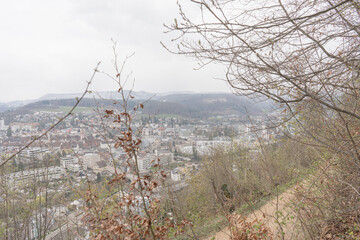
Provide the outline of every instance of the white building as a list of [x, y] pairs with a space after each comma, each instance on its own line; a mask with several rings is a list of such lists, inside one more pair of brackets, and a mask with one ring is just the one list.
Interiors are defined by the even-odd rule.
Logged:
[[161, 152], [155, 151], [156, 157], [158, 157], [160, 160], [160, 165], [165, 166], [163, 165], [167, 165], [173, 162], [174, 162], [174, 154], [170, 152]]
[[17, 157], [30, 158], [37, 158], [41, 159], [42, 158], [44, 153], [49, 152], [49, 149], [45, 148], [44, 149], [37, 147], [33, 147], [35, 148], [31, 148], [25, 149], [17, 155], [19, 156]]
[[78, 162], [78, 159], [74, 157], [71, 156], [61, 157], [60, 163], [63, 169], [65, 169], [74, 172], [79, 172], [81, 168], [81, 167]]
[[69, 164], [67, 169], [70, 171], [75, 172], [75, 173], [80, 172], [81, 168], [82, 167], [78, 164]]
[[151, 159], [148, 157], [139, 157], [137, 160], [138, 166], [140, 173], [144, 173], [146, 172], [150, 169], [151, 165]]
[[7, 125], [6, 127], [4, 119], [0, 119], [0, 132], [2, 130], [6, 130], [7, 129]]
[[13, 132], [20, 131], [33, 131], [37, 129], [38, 125], [38, 123], [13, 123], [11, 124], [10, 125], [11, 129]]
[[181, 175], [179, 170], [177, 169], [173, 169], [171, 172], [171, 180], [174, 181], [181, 181]]
[[62, 178], [64, 174], [64, 169], [60, 167], [56, 166], [52, 166], [54, 167], [43, 168], [39, 168], [32, 170], [26, 170], [12, 173], [8, 175], [10, 184], [11, 183], [24, 183], [29, 182], [36, 179], [38, 181], [46, 181], [46, 180], [50, 181], [57, 180]]
[[99, 155], [100, 154], [94, 153], [87, 153], [82, 157], [83, 163], [84, 168], [93, 168], [95, 167], [97, 162], [101, 161], [101, 159]]

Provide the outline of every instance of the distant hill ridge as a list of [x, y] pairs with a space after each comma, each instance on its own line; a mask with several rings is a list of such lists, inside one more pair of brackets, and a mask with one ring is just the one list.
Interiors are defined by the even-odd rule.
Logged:
[[[31, 103], [47, 100], [51, 100], [72, 99], [76, 99], [74, 98], [79, 97], [83, 94], [81, 93], [66, 93], [62, 94], [47, 94], [37, 99], [27, 100], [19, 100], [8, 102], [0, 103], [0, 112], [2, 112], [1, 108], [16, 109], [16, 108], [24, 106]], [[98, 95], [102, 96], [102, 97], [107, 99], [111, 99], [117, 96], [117, 92], [113, 91], [104, 91], [102, 92], [95, 93], [93, 94], [89, 94], [85, 95], [85, 98], [98, 98]], [[140, 96], [141, 97], [146, 97], [154, 95], [154, 94], [149, 93], [142, 91], [138, 91], [140, 92], [134, 92], [134, 94], [136, 94]], [[126, 91], [127, 93], [130, 91]]]
[[[134, 98], [129, 101], [130, 108], [140, 102], [144, 102], [144, 106], [143, 113], [152, 115], [159, 114], [166, 114], [179, 115], [184, 117], [201, 118], [216, 115], [228, 115], [233, 114], [238, 115], [242, 115], [248, 112], [252, 114], [259, 114], [264, 110], [269, 108], [269, 103], [257, 103], [244, 97], [241, 97], [226, 93], [197, 93], [155, 94], [144, 92], [132, 92], [131, 94]], [[30, 103], [24, 106], [16, 108], [11, 114], [31, 112], [41, 109], [46, 110], [55, 109], [62, 106], [73, 106], [76, 101], [77, 94], [50, 94], [42, 97], [40, 101]], [[105, 108], [114, 108], [113, 100], [119, 99], [119, 94], [116, 92], [103, 92], [98, 94], [103, 98], [101, 99], [95, 94], [91, 94], [80, 103], [78, 107], [92, 107], [101, 106]]]
[[[66, 93], [62, 94], [47, 94], [37, 99], [25, 100], [18, 100], [7, 102], [0, 102], [0, 112], [8, 110], [12, 110], [24, 106], [28, 104], [45, 100], [52, 100], [71, 99], [75, 99], [76, 97], [80, 97], [83, 93]], [[189, 91], [175, 92], [153, 93], [142, 91], [133, 91], [132, 94], [135, 98], [140, 99], [148, 99], [155, 96], [165, 96], [173, 94], [197, 94]], [[94, 92], [93, 94], [89, 94], [85, 95], [85, 98], [99, 98], [99, 96], [106, 99], [115, 99], [119, 97], [118, 92], [114, 91], [101, 91], [99, 92]], [[131, 91], [125, 89], [125, 93], [127, 94]]]

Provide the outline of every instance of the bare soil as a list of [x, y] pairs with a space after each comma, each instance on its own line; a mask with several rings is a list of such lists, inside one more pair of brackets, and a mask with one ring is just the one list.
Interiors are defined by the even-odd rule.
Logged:
[[[268, 228], [269, 228], [275, 239], [282, 239], [289, 240], [292, 230], [294, 226], [294, 215], [289, 209], [289, 205], [293, 199], [293, 192], [294, 188], [291, 188], [286, 191], [278, 196], [278, 197], [271, 200], [259, 209], [247, 215], [247, 221], [250, 222], [256, 219], [261, 221], [265, 223]], [[231, 240], [229, 228], [222, 229], [223, 230], [208, 238], [208, 240]], [[281, 237], [281, 232], [285, 233], [284, 234], [284, 238]], [[278, 218], [275, 217], [278, 216]]]

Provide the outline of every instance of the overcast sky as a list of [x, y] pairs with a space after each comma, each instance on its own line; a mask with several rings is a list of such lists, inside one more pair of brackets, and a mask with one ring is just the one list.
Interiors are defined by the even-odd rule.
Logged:
[[[111, 39], [118, 41], [118, 50], [120, 58], [135, 52], [134, 56], [129, 62], [129, 71], [133, 71], [133, 75], [136, 79], [135, 90], [143, 90], [153, 92], [178, 91], [230, 91], [225, 83], [214, 78], [221, 77], [223, 71], [218, 67], [210, 66], [198, 71], [193, 70], [197, 65], [195, 59], [169, 53], [160, 45], [160, 40], [169, 43], [169, 36], [163, 33], [164, 29], [162, 23], [172, 23], [177, 15], [177, 6], [175, 0], [49, 0], [19, 0], [15, 1], [1, 1], [0, 18], [0, 102], [16, 100], [37, 98], [48, 93], [72, 93], [81, 92], [90, 76], [94, 67], [98, 61], [102, 62], [101, 69], [109, 71], [112, 58]], [[102, 76], [97, 76], [92, 88], [99, 91], [115, 90], [113, 83]]]

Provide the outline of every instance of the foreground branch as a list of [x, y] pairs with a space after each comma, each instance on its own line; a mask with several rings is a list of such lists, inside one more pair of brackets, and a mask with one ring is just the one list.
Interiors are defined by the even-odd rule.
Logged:
[[66, 115], [61, 118], [54, 124], [43, 133], [41, 135], [37, 136], [34, 137], [29, 143], [22, 147], [15, 153], [14, 153], [9, 157], [0, 163], [0, 167], [4, 166], [6, 163], [12, 159], [17, 155], [30, 146], [35, 142], [43, 137], [49, 132], [62, 122], [68, 117], [73, 114], [73, 112], [78, 105], [89, 91], [88, 90], [95, 76], [98, 71], [98, 68], [100, 64], [100, 61], [96, 66], [92, 75], [90, 79], [87, 83], [86, 87], [83, 93], [80, 98], [76, 98], [76, 102], [74, 105]]

